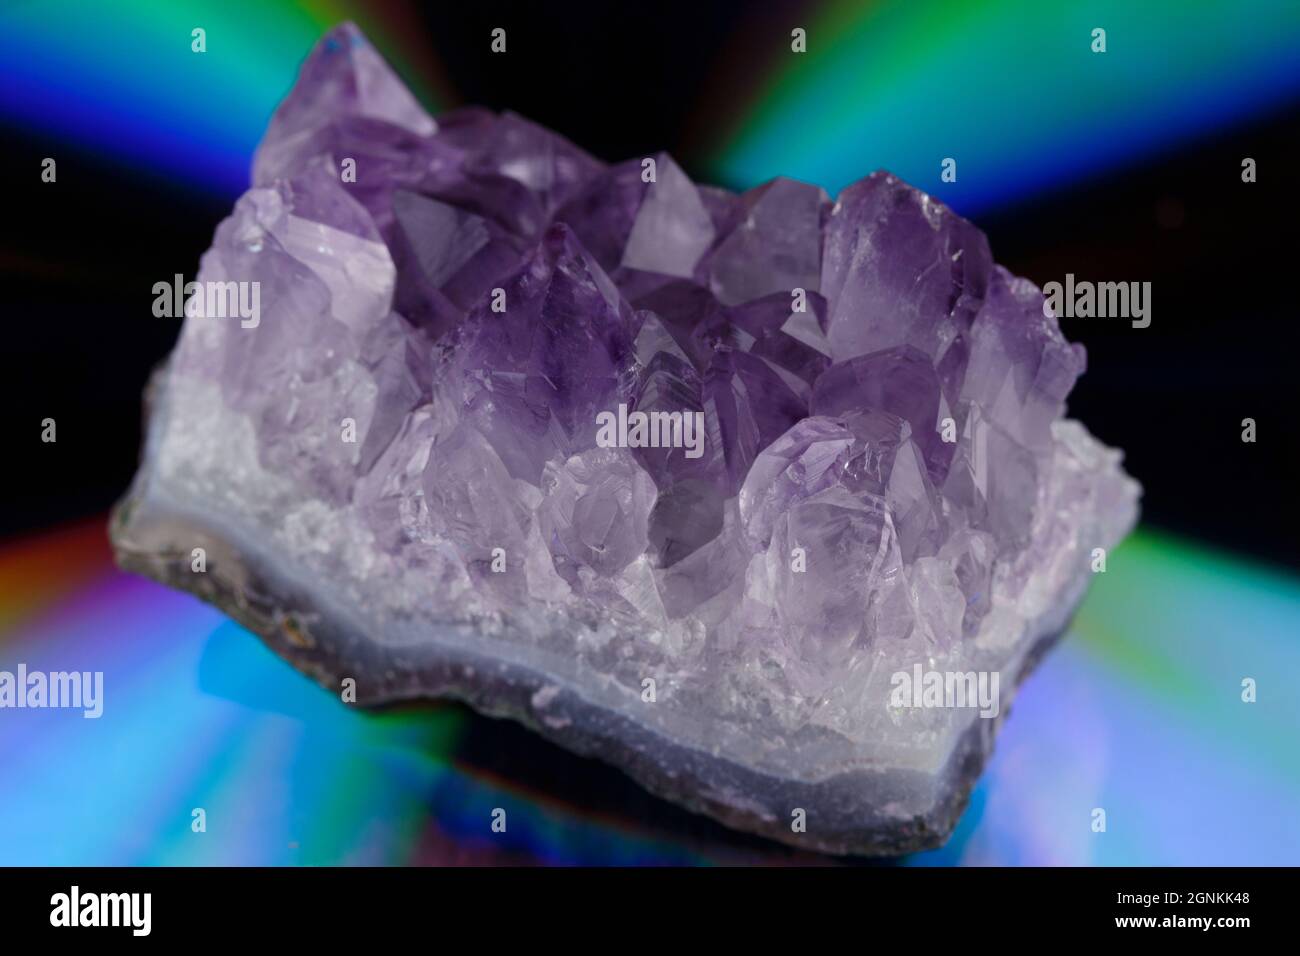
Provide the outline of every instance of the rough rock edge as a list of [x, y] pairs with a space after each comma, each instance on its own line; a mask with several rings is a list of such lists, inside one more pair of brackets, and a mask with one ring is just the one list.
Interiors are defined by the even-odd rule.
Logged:
[[[676, 742], [626, 715], [585, 700], [580, 692], [537, 670], [457, 648], [430, 647], [429, 660], [403, 660], [407, 648], [382, 647], [365, 639], [364, 622], [346, 620], [345, 612], [323, 620], [315, 601], [271, 557], [239, 552], [231, 534], [175, 501], [170, 509], [145, 499], [149, 480], [147, 441], [142, 468], [110, 520], [110, 534], [119, 566], [205, 600], [260, 637], [279, 655], [334, 694], [345, 675], [365, 673], [372, 676], [358, 684], [358, 704], [377, 705], [424, 699], [457, 699], [490, 716], [511, 718], [566, 749], [610, 763], [656, 795], [744, 831], [755, 833], [797, 848], [844, 855], [893, 856], [942, 846], [951, 834], [984, 767], [1010, 703], [993, 719], [974, 719], [954, 747], [937, 788], [943, 796], [924, 814], [903, 822], [893, 817], [859, 827], [842, 825], [861, 814], [860, 793], [880, 771], [855, 769], [815, 781], [783, 779]], [[1017, 688], [1064, 632], [1086, 589], [1086, 579], [1079, 579], [1070, 596], [1020, 657], [1012, 687]], [[151, 379], [146, 396], [146, 434], [152, 437], [165, 376], [161, 366]], [[810, 808], [808, 832], [797, 834], [790, 830], [790, 811], [797, 807]], [[208, 572], [196, 575], [189, 568], [191, 547], [207, 547]], [[533, 697], [548, 688], [542, 707]]]

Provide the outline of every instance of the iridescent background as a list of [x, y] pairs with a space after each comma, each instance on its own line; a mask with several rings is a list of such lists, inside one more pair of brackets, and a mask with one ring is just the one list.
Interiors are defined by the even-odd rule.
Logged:
[[[607, 81], [648, 117], [640, 127], [615, 124], [596, 152], [609, 160], [670, 143], [695, 177], [743, 189], [781, 173], [836, 189], [883, 165], [989, 227], [997, 257], [1040, 282], [1069, 270], [1128, 280], [1158, 275], [1161, 302], [1179, 303], [1143, 332], [1065, 324], [1066, 335], [1087, 342], [1092, 363], [1071, 407], [1105, 439], [1127, 448], [1152, 521], [1110, 555], [1068, 637], [1021, 691], [970, 807], [949, 845], [905, 864], [1300, 864], [1300, 581], [1293, 529], [1295, 475], [1269, 391], [1294, 364], [1209, 363], [1208, 357], [1293, 316], [1257, 281], [1228, 315], [1185, 276], [1246, 243], [1225, 283], [1271, 278], [1238, 229], [1276, 214], [1278, 193], [1197, 193], [1198, 177], [1217, 176], [1238, 189], [1240, 156], [1260, 155], [1262, 175], [1280, 179], [1300, 96], [1300, 4], [1278, 2], [778, 2], [761, 10], [689, 4], [652, 22], [565, 32], [574, 46], [667, 43], [707, 21], [709, 59], [663, 49], [692, 75], [675, 114], [659, 114], [668, 92], [633, 71]], [[656, 863], [833, 862], [738, 835], [648, 797], [614, 770], [567, 755], [516, 727], [450, 705], [359, 714], [300, 676], [213, 608], [112, 568], [101, 509], [123, 486], [122, 464], [93, 442], [135, 442], [135, 396], [176, 329], [147, 326], [151, 280], [193, 270], [203, 237], [246, 184], [250, 158], [267, 120], [317, 36], [340, 19], [355, 19], [433, 111], [518, 88], [520, 81], [486, 62], [487, 24], [504, 26], [527, 58], [531, 33], [517, 11], [398, 3], [120, 0], [110, 6], [52, 0], [0, 6], [1, 128], [15, 136], [9, 189], [35, 195], [40, 157], [60, 156], [60, 207], [21, 202], [0, 249], [15, 337], [5, 358], [14, 433], [30, 434], [47, 406], [59, 409], [59, 447], [22, 442], [12, 461], [0, 549], [0, 669], [103, 670], [107, 704], [99, 721], [66, 711], [0, 710], [0, 864]], [[130, 215], [76, 180], [93, 175], [100, 191], [156, 192], [159, 207]], [[585, 103], [554, 95], [536, 117], [568, 133]], [[1237, 440], [1244, 414], [1261, 419], [1260, 450]], [[69, 337], [85, 333], [97, 346], [49, 360]], [[789, 54], [790, 27], [808, 30], [809, 53]], [[939, 161], [958, 157], [958, 183], [939, 181]], [[113, 245], [139, 264], [141, 279], [114, 264]], [[208, 54], [190, 53], [192, 27], [207, 30]], [[1235, 323], [1231, 342], [1210, 346], [1217, 323]], [[1167, 463], [1175, 451], [1200, 463], [1177, 475]], [[1107, 54], [1089, 50], [1094, 26], [1107, 29]], [[507, 810], [508, 832], [490, 833], [490, 811]], [[207, 833], [191, 832], [191, 809], [206, 810]], [[1258, 681], [1258, 702], [1240, 700], [1245, 677]], [[1107, 832], [1090, 828], [1095, 807], [1107, 810]]]

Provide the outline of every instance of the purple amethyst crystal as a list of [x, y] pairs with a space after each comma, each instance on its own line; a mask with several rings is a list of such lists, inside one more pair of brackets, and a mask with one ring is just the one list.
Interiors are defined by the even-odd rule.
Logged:
[[[884, 172], [870, 175], [831, 200], [818, 188], [779, 178], [740, 195], [697, 185], [664, 153], [609, 166], [526, 119], [474, 109], [429, 117], [354, 26], [342, 25], [319, 43], [257, 150], [252, 186], [221, 225], [197, 275], [200, 284], [257, 283], [261, 313], [250, 321], [189, 314], [173, 356], [149, 388], [151, 415], [143, 466], [112, 527], [121, 562], [216, 603], [329, 688], [352, 677], [361, 704], [448, 696], [524, 722], [564, 746], [614, 762], [654, 792], [737, 827], [826, 852], [889, 854], [938, 845], [954, 827], [1021, 678], [1066, 626], [1088, 583], [1093, 549], [1114, 547], [1135, 521], [1138, 486], [1119, 469], [1120, 457], [1062, 415], [1085, 358], [1043, 311], [1040, 290], [993, 264], [984, 234], [939, 203]], [[899, 691], [920, 670], [1002, 688], [993, 701]]]

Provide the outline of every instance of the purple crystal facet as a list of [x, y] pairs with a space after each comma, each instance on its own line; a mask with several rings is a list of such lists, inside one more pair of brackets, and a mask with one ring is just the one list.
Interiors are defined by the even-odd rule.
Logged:
[[[203, 257], [200, 282], [259, 284], [260, 323], [189, 316], [172, 360], [151, 391], [155, 408], [142, 471], [113, 529], [123, 562], [213, 599], [327, 684], [352, 675], [363, 703], [448, 694], [524, 720], [563, 743], [618, 763], [657, 792], [741, 827], [834, 852], [897, 852], [932, 844], [952, 827], [993, 736], [970, 710], [900, 706], [893, 678], [914, 668], [1004, 674], [1002, 709], [1039, 651], [1062, 631], [1090, 576], [1090, 552], [1116, 544], [1135, 520], [1137, 489], [1108, 450], [1062, 413], [1085, 356], [1044, 313], [1039, 289], [993, 264], [984, 234], [937, 201], [882, 172], [829, 197], [817, 187], [779, 178], [740, 195], [695, 184], [666, 153], [609, 166], [524, 118], [472, 108], [430, 118], [354, 26], [327, 34], [273, 119], [254, 161], [253, 181]], [[175, 558], [208, 547], [212, 573], [189, 576]], [[809, 812], [806, 834], [788, 828], [793, 807]]]

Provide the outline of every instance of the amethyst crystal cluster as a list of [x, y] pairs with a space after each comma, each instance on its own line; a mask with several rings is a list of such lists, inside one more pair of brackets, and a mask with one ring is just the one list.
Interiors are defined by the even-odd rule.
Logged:
[[[1082, 348], [1065, 342], [1038, 289], [994, 264], [984, 234], [939, 203], [884, 172], [868, 176], [831, 201], [820, 188], [781, 178], [739, 195], [693, 184], [667, 154], [607, 165], [524, 118], [469, 109], [431, 119], [352, 25], [331, 31], [312, 54], [257, 151], [253, 181], [201, 261], [200, 284], [260, 283], [259, 321], [188, 316], [174, 354], [154, 380], [145, 461], [112, 531], [123, 564], [209, 598], [331, 689], [353, 677], [360, 703], [449, 696], [522, 721], [565, 746], [612, 761], [653, 791], [737, 827], [828, 852], [894, 853], [938, 844], [952, 830], [1019, 680], [1066, 625], [1088, 582], [1093, 549], [1113, 547], [1134, 523], [1138, 488], [1119, 468], [1119, 456], [1061, 413], [1085, 360]], [[702, 445], [599, 440], [600, 415], [638, 413], [659, 424], [700, 420]], [[899, 692], [919, 672], [1002, 678], [993, 707]]]

